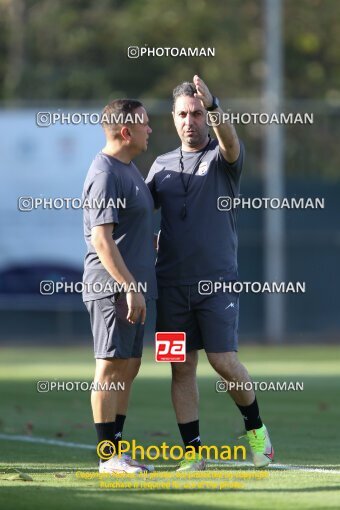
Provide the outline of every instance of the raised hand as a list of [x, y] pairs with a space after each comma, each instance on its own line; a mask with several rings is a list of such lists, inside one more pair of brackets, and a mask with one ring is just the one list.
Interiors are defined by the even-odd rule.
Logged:
[[193, 82], [196, 88], [197, 92], [196, 94], [195, 92], [195, 97], [199, 99], [201, 102], [203, 107], [206, 108], [211, 106], [213, 102], [213, 96], [210, 92], [209, 89], [202, 79], [197, 75], [195, 75], [193, 79]]

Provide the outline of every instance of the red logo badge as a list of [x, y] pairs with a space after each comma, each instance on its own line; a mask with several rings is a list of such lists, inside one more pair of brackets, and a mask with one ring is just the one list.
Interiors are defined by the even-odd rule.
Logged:
[[155, 336], [155, 358], [156, 362], [186, 362], [186, 332], [157, 332]]

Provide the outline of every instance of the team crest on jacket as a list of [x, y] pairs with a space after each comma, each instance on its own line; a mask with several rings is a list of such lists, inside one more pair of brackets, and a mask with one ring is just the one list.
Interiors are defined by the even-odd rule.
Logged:
[[202, 176], [206, 174], [208, 170], [208, 163], [205, 161], [200, 164], [198, 169], [197, 174], [198, 175]]

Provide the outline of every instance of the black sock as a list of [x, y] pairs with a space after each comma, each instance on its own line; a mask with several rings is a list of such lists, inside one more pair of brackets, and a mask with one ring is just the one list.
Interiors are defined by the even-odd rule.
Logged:
[[190, 446], [195, 448], [195, 451], [198, 451], [198, 447], [201, 446], [201, 442], [199, 432], [199, 420], [198, 420], [183, 424], [178, 423], [178, 425], [184, 445], [186, 448]]
[[245, 427], [247, 431], [255, 429], [261, 428], [263, 424], [259, 414], [259, 410], [256, 397], [254, 401], [250, 406], [243, 406], [237, 405], [244, 419]]
[[[109, 422], [105, 423], [95, 423], [96, 433], [97, 431], [98, 444], [105, 440], [110, 441], [114, 444], [115, 444], [115, 422]], [[108, 454], [112, 452], [112, 449], [109, 445], [104, 447], [103, 452], [104, 454]], [[103, 460], [105, 459], [100, 459]]]
[[127, 416], [118, 414], [116, 415], [115, 428], [115, 439], [114, 443], [116, 447], [118, 447], [118, 443], [121, 439], [122, 441], [122, 433], [126, 417]]

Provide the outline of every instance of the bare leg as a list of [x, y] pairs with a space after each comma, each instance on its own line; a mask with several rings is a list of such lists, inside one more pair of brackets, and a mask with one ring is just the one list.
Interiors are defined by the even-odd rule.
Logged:
[[[94, 423], [105, 423], [114, 421], [117, 413], [119, 392], [112, 390], [100, 390], [91, 392], [91, 401]], [[109, 386], [113, 382], [116, 384], [125, 379], [123, 379], [129, 360], [125, 359], [97, 359], [94, 383], [102, 385], [105, 383]]]
[[196, 373], [198, 358], [198, 351], [190, 351], [187, 355], [185, 363], [172, 363], [172, 385], [171, 390], [172, 400], [178, 423], [188, 423], [192, 421], [198, 420], [198, 409], [199, 397], [196, 377]]
[[141, 364], [141, 358], [131, 358], [128, 360], [128, 364], [122, 380], [125, 384], [125, 388], [124, 391], [119, 391], [118, 393], [117, 414], [123, 415], [127, 414], [128, 405], [132, 383], [134, 379], [137, 375]]
[[[247, 371], [243, 364], [238, 360], [237, 353], [233, 352], [226, 352], [222, 353], [207, 353], [208, 359], [211, 365], [220, 376], [227, 381], [234, 382], [243, 382], [241, 383], [252, 382]], [[251, 405], [255, 399], [255, 394], [253, 389], [248, 390], [234, 389], [228, 392], [237, 405], [244, 406]]]

